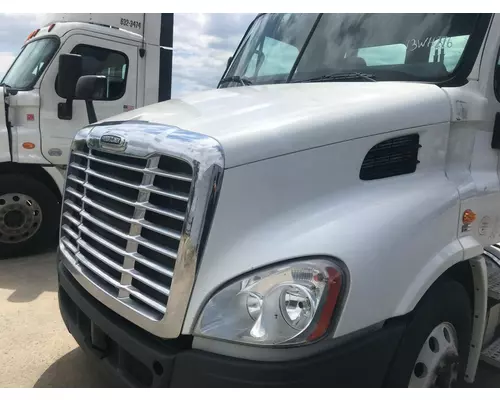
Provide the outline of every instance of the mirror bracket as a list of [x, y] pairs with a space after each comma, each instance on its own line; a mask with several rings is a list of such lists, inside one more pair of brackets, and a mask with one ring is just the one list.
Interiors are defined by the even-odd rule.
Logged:
[[93, 123], [97, 122], [97, 118], [92, 100], [87, 100], [85, 101], [87, 113], [89, 124], [93, 124]]
[[84, 100], [86, 105], [87, 115], [90, 124], [97, 122], [97, 118], [92, 100], [101, 100], [105, 98], [107, 79], [105, 76], [89, 75], [82, 76], [78, 79], [75, 90], [75, 100]]
[[72, 120], [73, 112], [73, 100], [71, 99], [67, 99], [65, 103], [58, 103], [58, 118], [61, 120]]

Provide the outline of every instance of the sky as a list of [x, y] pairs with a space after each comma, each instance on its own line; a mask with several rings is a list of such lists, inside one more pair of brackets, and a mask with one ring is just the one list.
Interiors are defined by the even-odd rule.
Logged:
[[[214, 88], [223, 73], [228, 58], [232, 55], [245, 31], [256, 14], [196, 14], [174, 14], [174, 49], [173, 64], [172, 97], [178, 97], [191, 92]], [[12, 14], [0, 13], [0, 77], [2, 77], [19, 51], [29, 33], [40, 27], [44, 17], [44, 14]]]

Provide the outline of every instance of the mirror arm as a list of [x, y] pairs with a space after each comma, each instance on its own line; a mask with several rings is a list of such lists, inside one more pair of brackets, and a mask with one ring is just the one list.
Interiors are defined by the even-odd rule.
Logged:
[[88, 119], [90, 124], [97, 122], [97, 118], [92, 100], [85, 100], [86, 107]]

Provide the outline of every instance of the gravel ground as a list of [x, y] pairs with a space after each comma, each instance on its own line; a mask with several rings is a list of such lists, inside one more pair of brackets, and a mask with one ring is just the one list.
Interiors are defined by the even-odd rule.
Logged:
[[[112, 380], [101, 371], [93, 360], [89, 359], [78, 347], [72, 336], [68, 333], [60, 316], [57, 301], [57, 284], [54, 252], [37, 256], [0, 261], [0, 387], [113, 387]], [[500, 387], [500, 371], [487, 365], [481, 364], [475, 387]]]

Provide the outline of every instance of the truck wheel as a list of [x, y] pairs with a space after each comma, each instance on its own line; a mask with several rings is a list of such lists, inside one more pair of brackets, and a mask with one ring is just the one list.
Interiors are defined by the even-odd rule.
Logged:
[[7, 258], [32, 254], [47, 249], [56, 242], [58, 234], [59, 216], [59, 204], [58, 200], [51, 190], [41, 183], [26, 175], [2, 175], [0, 179], [0, 258]]
[[444, 281], [430, 289], [416, 309], [412, 319], [408, 325], [395, 356], [387, 381], [387, 387], [450, 387], [462, 385], [468, 356], [472, 325], [470, 299], [464, 287], [456, 281]]

